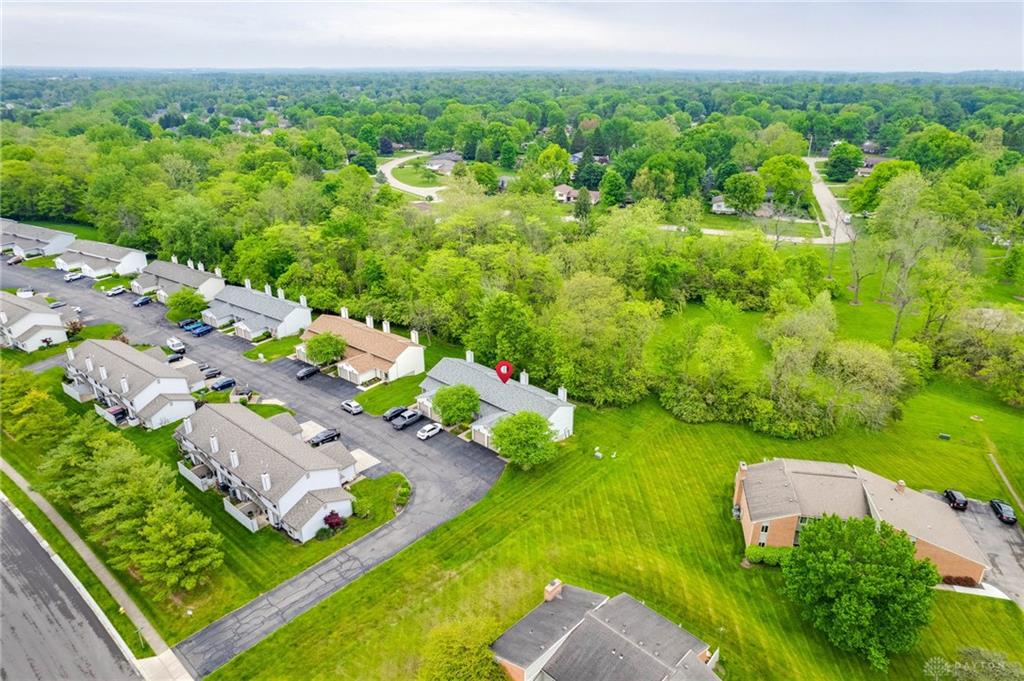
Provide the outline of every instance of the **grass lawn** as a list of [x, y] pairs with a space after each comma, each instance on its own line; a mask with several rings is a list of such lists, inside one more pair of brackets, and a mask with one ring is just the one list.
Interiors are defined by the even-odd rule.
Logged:
[[[401, 378], [386, 384], [381, 384], [361, 393], [355, 398], [369, 414], [379, 415], [393, 406], [412, 404], [420, 392], [419, 385], [424, 377], [423, 373]], [[424, 356], [425, 367], [428, 371], [444, 357], [464, 357], [466, 351], [460, 346], [436, 339], [430, 340], [421, 336], [420, 341], [425, 347]], [[392, 332], [408, 337], [408, 330], [392, 326]]]
[[107, 241], [101, 238], [99, 229], [93, 226], [78, 223], [74, 223], [51, 221], [31, 220], [26, 223], [57, 230], [74, 233], [78, 238], [96, 241]]
[[[801, 619], [797, 609], [778, 593], [783, 578], [776, 568], [742, 570], [740, 528], [730, 515], [732, 482], [738, 460], [756, 461], [769, 456], [815, 457], [859, 464], [917, 487], [940, 488], [952, 479], [969, 494], [985, 498], [1003, 488], [966, 430], [974, 425], [966, 419], [950, 443], [937, 442], [934, 431], [943, 414], [954, 414], [962, 397], [956, 387], [938, 383], [910, 401], [903, 422], [882, 433], [857, 432], [816, 442], [793, 443], [760, 436], [742, 427], [717, 424], [694, 426], [671, 419], [652, 398], [625, 410], [578, 408], [575, 438], [563, 446], [560, 460], [527, 474], [509, 469], [485, 499], [213, 674], [213, 679], [284, 678], [299, 667], [307, 678], [413, 678], [431, 628], [445, 621], [484, 617], [494, 637], [540, 602], [543, 585], [553, 577], [610, 594], [626, 591], [720, 649], [728, 679], [865, 680], [883, 678], [858, 657], [839, 651]], [[920, 678], [923, 661], [934, 655], [953, 656], [959, 648], [972, 645], [999, 650], [1024, 660], [1024, 614], [1015, 603], [942, 592], [936, 594], [935, 620], [912, 653], [895, 659], [887, 679]], [[597, 461], [590, 454], [596, 445], [618, 456]], [[956, 620], [983, 626], [950, 627]], [[992, 434], [1002, 447], [1006, 433]]]
[[447, 185], [447, 177], [425, 168], [421, 159], [399, 166], [392, 171], [393, 176], [399, 181], [412, 186], [427, 188]]
[[59, 354], [63, 353], [69, 345], [73, 347], [79, 344], [82, 340], [91, 339], [109, 339], [121, 333], [123, 328], [118, 325], [111, 323], [104, 323], [85, 327], [80, 334], [71, 338], [68, 343], [54, 345], [48, 348], [44, 348], [28, 353], [12, 348], [0, 348], [0, 357], [4, 361], [20, 366], [26, 366]]
[[23, 266], [31, 268], [54, 268], [54, 263], [56, 256], [47, 256], [45, 257], [37, 257], [26, 260], [22, 263]]
[[100, 607], [137, 658], [153, 656], [153, 650], [136, 632], [136, 628], [128, 616], [121, 611], [121, 607], [73, 547], [63, 536], [57, 528], [35, 504], [6, 474], [0, 473], [0, 490], [23, 514], [78, 579]]
[[[392, 502], [399, 486], [406, 482], [401, 474], [393, 473], [378, 479], [361, 481], [351, 487], [352, 493], [372, 511], [367, 519], [350, 518], [346, 529], [326, 541], [313, 540], [301, 546], [269, 527], [252, 534], [224, 510], [221, 496], [213, 490], [202, 492], [177, 475], [177, 483], [194, 506], [210, 518], [214, 530], [223, 537], [224, 565], [212, 574], [210, 584], [176, 601], [168, 600], [156, 602], [142, 592], [140, 584], [123, 571], [111, 570], [169, 644], [173, 644], [376, 528], [394, 516]], [[131, 428], [121, 432], [145, 454], [164, 462], [175, 471], [179, 457], [171, 435], [175, 424], [153, 431]], [[45, 484], [37, 470], [45, 455], [5, 436], [3, 440], [3, 455], [36, 489], [43, 490]], [[60, 392], [60, 370], [49, 370], [41, 374], [42, 381], [71, 412], [80, 413], [92, 411], [91, 404], [79, 405]], [[72, 510], [55, 505], [65, 519], [85, 538], [79, 519]], [[100, 558], [109, 564], [109, 558], [102, 548], [90, 541], [90, 545]], [[259, 412], [277, 412], [284, 408], [274, 405], [253, 405], [272, 409], [253, 409]], [[185, 611], [193, 609], [192, 617]]]
[[257, 360], [262, 352], [265, 362], [270, 362], [283, 357], [293, 354], [295, 346], [301, 343], [300, 336], [296, 335], [277, 339], [273, 339], [262, 342], [256, 345], [242, 354], [248, 359]]
[[96, 280], [92, 287], [95, 290], [103, 292], [117, 286], [123, 286], [130, 294], [130, 286], [134, 277], [130, 276], [114, 275], [106, 278]]
[[[755, 230], [764, 232], [774, 236], [776, 227], [775, 220], [763, 218], [755, 218], [733, 215], [719, 215], [707, 213], [703, 216], [700, 227], [733, 231], [748, 230]], [[779, 221], [779, 234], [785, 236], [814, 237], [821, 237], [821, 232], [816, 224]]]

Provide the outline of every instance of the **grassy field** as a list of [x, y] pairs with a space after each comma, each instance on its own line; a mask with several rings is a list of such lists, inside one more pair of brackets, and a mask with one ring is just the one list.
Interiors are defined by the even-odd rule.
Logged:
[[[361, 393], [355, 398], [369, 414], [379, 415], [391, 407], [412, 404], [420, 392], [419, 385], [424, 377], [423, 373], [418, 375], [404, 377], [386, 384], [381, 384]], [[442, 357], [463, 357], [466, 351], [460, 346], [438, 340], [425, 339], [421, 335], [420, 342], [425, 346], [424, 355], [425, 368], [429, 371]], [[392, 327], [392, 332], [408, 337], [408, 330]]]
[[427, 169], [423, 166], [424, 161], [419, 159], [399, 166], [392, 171], [393, 176], [399, 181], [412, 186], [426, 188], [447, 185], [447, 178], [433, 171]]
[[[155, 602], [142, 592], [139, 583], [123, 571], [111, 570], [168, 643], [173, 644], [383, 524], [394, 517], [393, 501], [397, 488], [406, 481], [401, 474], [393, 473], [378, 479], [364, 480], [350, 487], [360, 504], [372, 509], [368, 518], [350, 518], [346, 528], [326, 541], [313, 540], [301, 546], [269, 527], [252, 534], [223, 510], [222, 497], [212, 490], [203, 493], [179, 476], [175, 480], [194, 506], [210, 518], [214, 530], [223, 537], [224, 565], [212, 574], [210, 584], [180, 599]], [[174, 424], [154, 431], [131, 428], [122, 431], [143, 453], [164, 462], [175, 471], [179, 457], [172, 436]], [[45, 454], [4, 436], [2, 456], [38, 490], [43, 490], [45, 486], [38, 470]], [[91, 404], [79, 405], [60, 392], [58, 370], [49, 370], [40, 375], [47, 386], [71, 412], [84, 413], [92, 410]], [[69, 523], [85, 538], [79, 517], [69, 509], [54, 504]], [[279, 413], [282, 408], [275, 405], [254, 405], [254, 411]], [[89, 542], [95, 553], [109, 565], [109, 556], [96, 544]]]
[[295, 346], [301, 343], [300, 337], [298, 335], [275, 339], [268, 340], [258, 344], [243, 353], [243, 356], [252, 360], [258, 360], [262, 352], [265, 361], [270, 362], [283, 357], [293, 354]]
[[[756, 461], [773, 456], [812, 457], [859, 464], [917, 487], [936, 489], [953, 480], [970, 495], [986, 497], [1003, 489], [963, 424], [950, 443], [938, 443], [933, 435], [942, 414], [955, 413], [962, 398], [957, 387], [939, 383], [909, 402], [904, 421], [882, 434], [858, 432], [817, 442], [791, 443], [757, 435], [742, 427], [722, 425], [691, 426], [669, 418], [653, 400], [621, 410], [578, 409], [576, 433], [556, 462], [527, 474], [510, 469], [483, 501], [219, 670], [212, 678], [284, 678], [301, 666], [306, 678], [412, 678], [423, 651], [423, 640], [432, 627], [448, 620], [484, 618], [495, 637], [540, 601], [543, 585], [553, 577], [611, 594], [625, 590], [720, 649], [727, 679], [794, 679], [823, 681], [884, 678], [854, 656], [838, 651], [800, 619], [797, 609], [777, 592], [782, 582], [779, 570], [740, 568], [742, 544], [738, 524], [730, 518], [732, 482], [738, 460]], [[890, 679], [921, 678], [922, 663], [932, 655], [952, 656], [963, 646], [974, 645], [1000, 650], [1021, 658], [1024, 650], [1024, 614], [1014, 603], [938, 592], [935, 619], [912, 654], [894, 659]], [[597, 461], [590, 454], [595, 446], [618, 456]], [[949, 622], [979, 623], [983, 626], [950, 627]], [[1005, 433], [990, 433], [1002, 446]]]
[[31, 268], [54, 268], [54, 263], [56, 256], [47, 256], [45, 257], [37, 257], [26, 260], [22, 263], [23, 266]]
[[71, 338], [68, 343], [54, 345], [48, 348], [44, 348], [28, 353], [12, 348], [0, 348], [0, 359], [18, 366], [26, 366], [54, 356], [63, 353], [68, 346], [74, 347], [82, 341], [88, 339], [108, 339], [121, 333], [123, 328], [118, 325], [111, 323], [104, 323], [85, 327], [78, 335]]
[[105, 587], [73, 547], [63, 536], [57, 528], [38, 507], [6, 474], [0, 473], [0, 490], [25, 516], [51, 548], [64, 562], [90, 594], [137, 658], [153, 656], [153, 650], [137, 633], [134, 625]]
[[123, 286], [129, 295], [131, 293], [130, 288], [131, 283], [134, 278], [133, 276], [114, 275], [106, 278], [96, 280], [92, 287], [95, 290], [103, 292], [117, 286]]
[[[700, 227], [733, 231], [748, 230], [756, 230], [768, 233], [774, 236], [776, 227], [774, 220], [762, 218], [754, 218], [732, 215], [720, 215], [705, 213], [702, 219]], [[781, 221], [779, 225], [779, 234], [783, 236], [820, 237], [821, 233], [816, 224]]]
[[31, 220], [26, 223], [57, 230], [74, 233], [78, 238], [96, 241], [106, 241], [101, 236], [98, 228], [88, 225], [77, 223], [60, 222], [40, 220]]

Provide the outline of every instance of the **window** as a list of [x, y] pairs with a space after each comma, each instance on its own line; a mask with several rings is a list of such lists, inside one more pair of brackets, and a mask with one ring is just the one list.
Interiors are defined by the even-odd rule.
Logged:
[[811, 518], [807, 517], [800, 517], [797, 526], [795, 530], [794, 537], [793, 546], [799, 546], [799, 539], [800, 533], [804, 525], [811, 521]]
[[766, 544], [767, 536], [769, 528], [769, 523], [765, 523], [761, 525], [760, 535], [758, 542], [758, 546], [764, 547]]

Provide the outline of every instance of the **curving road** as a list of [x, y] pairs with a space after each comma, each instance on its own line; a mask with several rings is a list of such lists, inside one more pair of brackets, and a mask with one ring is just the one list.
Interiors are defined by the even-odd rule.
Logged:
[[393, 173], [394, 169], [412, 160], [433, 155], [432, 152], [417, 152], [413, 154], [396, 158], [379, 165], [378, 170], [383, 173], [389, 185], [396, 189], [436, 203], [441, 201], [439, 193], [447, 187], [442, 186], [434, 187], [416, 187], [402, 182], [394, 177]]

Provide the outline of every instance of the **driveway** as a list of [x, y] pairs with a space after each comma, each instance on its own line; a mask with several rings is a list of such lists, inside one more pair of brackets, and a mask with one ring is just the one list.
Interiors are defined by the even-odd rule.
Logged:
[[1019, 524], [1011, 526], [1005, 525], [997, 519], [987, 502], [971, 499], [967, 510], [958, 514], [964, 526], [987, 557], [991, 567], [984, 581], [997, 587], [1024, 608], [1024, 532]]
[[202, 338], [194, 338], [163, 318], [165, 308], [157, 303], [133, 309], [130, 294], [108, 299], [80, 281], [66, 285], [59, 271], [6, 266], [3, 272], [4, 286], [32, 286], [38, 290], [51, 292], [99, 320], [120, 323], [131, 342], [158, 345], [174, 334], [185, 340], [188, 358], [209, 363], [266, 397], [280, 399], [295, 411], [299, 421], [313, 420], [327, 427], [338, 427], [346, 447], [364, 449], [382, 462], [365, 473], [371, 478], [393, 469], [402, 472], [412, 484], [413, 493], [408, 507], [389, 524], [364, 537], [180, 643], [175, 650], [198, 677], [207, 674], [446, 521], [473, 505], [490, 489], [505, 466], [492, 452], [444, 433], [425, 442], [416, 439], [414, 430], [396, 431], [387, 423], [366, 413], [354, 417], [340, 410], [340, 402], [358, 393], [353, 384], [319, 374], [299, 383], [293, 376], [300, 363], [286, 358], [263, 364], [243, 358], [239, 352], [251, 346], [243, 340], [214, 332]]
[[0, 678], [21, 681], [63, 679], [94, 679], [98, 681], [115, 681], [141, 678], [110, 636], [88, 604], [37, 540], [4, 504], [0, 504], [0, 556], [3, 566], [0, 594], [3, 602], [0, 639], [3, 651]]
[[425, 188], [413, 186], [402, 182], [396, 179], [393, 174], [394, 169], [403, 164], [415, 159], [433, 155], [433, 152], [418, 152], [411, 155], [404, 156], [385, 162], [378, 167], [379, 171], [383, 173], [388, 183], [394, 188], [434, 202], [441, 202], [440, 192], [447, 188], [442, 186]]

